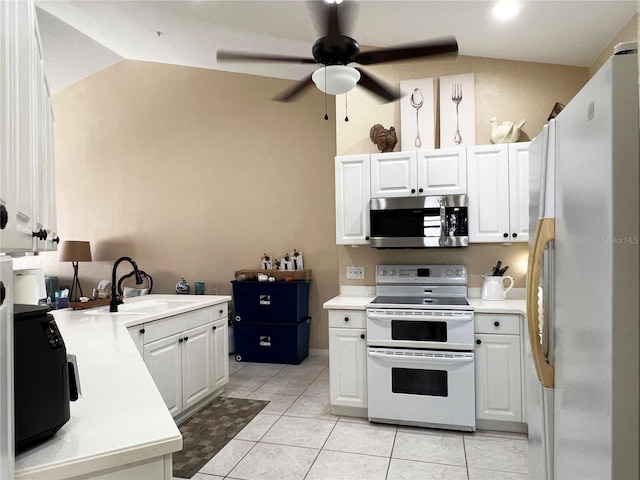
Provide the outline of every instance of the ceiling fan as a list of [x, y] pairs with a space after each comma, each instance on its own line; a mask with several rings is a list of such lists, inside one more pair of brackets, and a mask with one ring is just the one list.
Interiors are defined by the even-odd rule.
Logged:
[[323, 2], [311, 2], [315, 4], [322, 4], [320, 8], [321, 23], [324, 27], [324, 35], [315, 42], [312, 48], [313, 58], [219, 50], [217, 54], [217, 61], [266, 62], [275, 62], [305, 64], [318, 64], [322, 66], [292, 87], [278, 95], [274, 100], [285, 102], [292, 101], [307, 88], [314, 84], [324, 93], [334, 95], [346, 93], [358, 84], [387, 101], [397, 100], [400, 96], [363, 69], [347, 66], [351, 63], [369, 65], [421, 58], [443, 54], [457, 54], [458, 46], [454, 37], [447, 37], [430, 41], [392, 48], [378, 49], [361, 52], [359, 44], [355, 39], [343, 34], [344, 19], [340, 12], [347, 4]]

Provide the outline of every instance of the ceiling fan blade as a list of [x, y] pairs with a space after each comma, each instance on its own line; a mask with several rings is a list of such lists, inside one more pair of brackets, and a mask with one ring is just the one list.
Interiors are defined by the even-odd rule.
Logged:
[[216, 61], [223, 61], [252, 62], [256, 61], [263, 62], [279, 62], [286, 63], [309, 64], [317, 64], [316, 60], [312, 58], [292, 56], [266, 54], [242, 52], [220, 50], [216, 52]]
[[365, 72], [361, 69], [356, 68], [360, 73], [361, 77], [358, 84], [366, 89], [388, 101], [393, 101], [399, 99], [399, 94], [394, 92], [388, 87], [384, 85], [378, 80], [373, 77], [369, 74]]
[[458, 50], [458, 45], [455, 37], [446, 37], [444, 38], [422, 43], [412, 44], [399, 47], [361, 52], [353, 57], [352, 61], [363, 65], [367, 65], [419, 58], [442, 54], [457, 54]]
[[291, 88], [283, 92], [274, 98], [273, 100], [283, 102], [287, 102], [292, 101], [307, 88], [314, 85], [310, 74], [309, 76], [301, 80], [297, 83]]

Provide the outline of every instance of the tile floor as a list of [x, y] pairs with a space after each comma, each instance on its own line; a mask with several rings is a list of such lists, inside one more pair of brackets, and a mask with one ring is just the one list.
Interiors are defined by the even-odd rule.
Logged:
[[239, 479], [244, 480], [410, 480], [485, 480], [527, 479], [527, 443], [525, 435], [488, 432], [466, 433], [376, 424], [361, 419], [331, 415], [329, 404], [329, 382], [328, 357], [311, 356], [299, 365], [239, 363], [230, 357], [230, 380], [223, 394], [227, 396], [270, 400], [269, 405], [194, 476], [193, 480]]

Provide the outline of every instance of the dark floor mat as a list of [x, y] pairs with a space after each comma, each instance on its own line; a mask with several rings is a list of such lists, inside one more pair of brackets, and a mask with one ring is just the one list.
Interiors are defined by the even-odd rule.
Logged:
[[183, 438], [183, 449], [173, 454], [173, 477], [190, 478], [194, 475], [262, 410], [269, 403], [268, 401], [225, 397], [218, 397], [205, 407], [178, 426]]

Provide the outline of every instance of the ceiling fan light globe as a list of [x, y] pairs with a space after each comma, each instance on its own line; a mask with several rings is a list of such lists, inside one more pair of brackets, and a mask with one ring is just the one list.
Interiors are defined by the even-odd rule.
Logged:
[[346, 93], [354, 88], [360, 79], [360, 72], [354, 68], [342, 65], [329, 65], [317, 69], [312, 75], [312, 80], [320, 91], [332, 95], [336, 95]]

